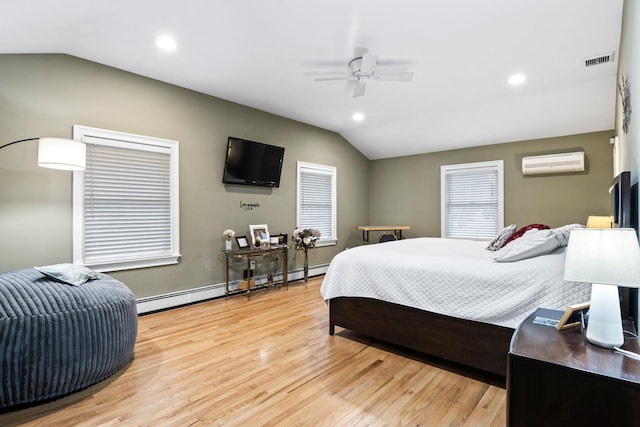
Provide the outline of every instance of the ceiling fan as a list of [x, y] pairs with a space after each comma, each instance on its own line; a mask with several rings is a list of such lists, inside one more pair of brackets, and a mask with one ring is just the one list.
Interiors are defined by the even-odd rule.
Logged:
[[315, 81], [327, 81], [346, 80], [355, 83], [355, 87], [353, 93], [353, 97], [359, 97], [364, 95], [367, 83], [373, 80], [388, 81], [410, 81], [413, 77], [413, 72], [397, 70], [377, 70], [378, 60], [378, 56], [366, 54], [353, 59], [347, 64], [352, 75], [331, 77], [323, 77], [315, 78]]

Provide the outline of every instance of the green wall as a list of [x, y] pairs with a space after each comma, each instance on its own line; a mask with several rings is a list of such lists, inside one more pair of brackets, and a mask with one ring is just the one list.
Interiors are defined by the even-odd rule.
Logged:
[[[248, 233], [249, 224], [267, 224], [272, 233], [291, 233], [295, 226], [296, 160], [336, 166], [338, 183], [338, 245], [314, 249], [310, 254], [310, 265], [325, 265], [354, 237], [356, 225], [368, 222], [368, 160], [340, 136], [335, 133], [116, 69], [66, 55], [0, 55], [0, 144], [29, 137], [48, 136], [71, 137], [71, 127], [77, 124], [180, 141], [180, 234], [182, 261], [177, 265], [109, 273], [127, 284], [138, 298], [220, 283], [225, 279], [220, 251], [223, 247], [222, 230], [230, 228], [241, 234]], [[71, 173], [37, 168], [37, 141], [15, 144], [0, 151], [0, 272], [72, 260], [72, 244]], [[230, 135], [286, 147], [280, 189], [222, 185], [221, 181], [227, 139]], [[302, 254], [291, 251], [290, 270], [302, 267]], [[241, 209], [240, 202], [260, 204], [258, 208], [248, 211]]]
[[[411, 230], [403, 235], [410, 237], [423, 236], [440, 237], [440, 166], [444, 165], [504, 159], [505, 225], [514, 223], [520, 226], [532, 223], [544, 223], [553, 227], [571, 223], [586, 223], [588, 215], [608, 215], [610, 210], [608, 186], [612, 178], [612, 149], [609, 141], [612, 131], [500, 144], [373, 161], [370, 165], [370, 222], [378, 224], [398, 224], [411, 226]], [[523, 176], [521, 172], [521, 160], [523, 156], [558, 153], [584, 150], [586, 159], [586, 171], [579, 173]]]

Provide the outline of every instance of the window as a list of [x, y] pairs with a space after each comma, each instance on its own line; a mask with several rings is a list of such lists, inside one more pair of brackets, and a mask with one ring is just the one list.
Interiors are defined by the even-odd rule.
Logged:
[[311, 228], [318, 229], [321, 233], [321, 238], [317, 241], [316, 246], [335, 244], [337, 240], [336, 221], [336, 168], [332, 167], [302, 162], [297, 162], [297, 226], [301, 228]]
[[73, 138], [87, 144], [86, 170], [73, 173], [73, 262], [101, 271], [112, 271], [177, 263], [179, 256], [178, 151], [178, 142], [174, 141], [80, 126], [73, 127]]
[[447, 238], [462, 238], [480, 240], [491, 239], [495, 237], [503, 227], [503, 160], [494, 161], [441, 166], [441, 236]]

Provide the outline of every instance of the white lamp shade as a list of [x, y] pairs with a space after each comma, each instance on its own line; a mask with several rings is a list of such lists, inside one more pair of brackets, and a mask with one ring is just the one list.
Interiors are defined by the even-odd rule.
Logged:
[[635, 230], [622, 228], [616, 229], [573, 229], [570, 234], [567, 249], [565, 264], [564, 281], [605, 284], [636, 288], [640, 286], [640, 248]]
[[39, 142], [38, 159], [38, 166], [48, 168], [66, 170], [84, 170], [86, 163], [86, 145], [81, 142], [69, 139], [57, 138], [40, 138]]

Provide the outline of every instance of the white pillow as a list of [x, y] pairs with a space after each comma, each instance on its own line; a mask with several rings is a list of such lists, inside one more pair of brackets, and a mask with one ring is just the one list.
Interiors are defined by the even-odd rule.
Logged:
[[70, 285], [77, 286], [81, 285], [89, 280], [96, 279], [100, 277], [97, 273], [83, 266], [66, 263], [52, 265], [33, 268], [49, 277], [63, 282]]
[[561, 242], [561, 246], [567, 246], [570, 232], [572, 229], [579, 228], [584, 228], [584, 225], [580, 224], [569, 224], [564, 226], [552, 229], [557, 239]]
[[521, 237], [514, 240], [493, 254], [492, 257], [496, 262], [508, 262], [517, 261], [541, 255], [548, 254], [562, 245], [560, 240], [556, 237], [556, 233], [551, 229], [543, 230], [533, 229], [528, 231]]
[[490, 242], [486, 249], [491, 251], [495, 251], [500, 249], [504, 245], [505, 241], [511, 237], [516, 231], [516, 224], [512, 224], [502, 229], [495, 239]]

